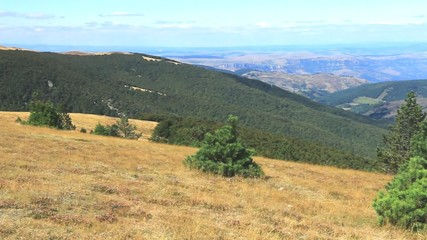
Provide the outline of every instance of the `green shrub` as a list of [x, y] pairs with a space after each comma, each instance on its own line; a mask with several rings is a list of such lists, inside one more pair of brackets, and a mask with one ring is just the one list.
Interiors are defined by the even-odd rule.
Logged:
[[173, 124], [174, 123], [170, 120], [162, 120], [164, 121], [160, 121], [159, 123], [154, 130], [154, 131], [151, 137], [150, 138], [151, 141], [166, 143], [171, 135], [171, 129], [170, 129]]
[[111, 136], [118, 137], [120, 136], [118, 130], [118, 126], [114, 124], [110, 126], [111, 125], [103, 125], [99, 123], [98, 123], [92, 133], [96, 135]]
[[390, 224], [413, 230], [423, 230], [427, 229], [427, 160], [423, 157], [413, 157], [400, 168], [398, 173], [390, 183], [386, 187], [386, 191], [381, 191], [375, 200], [373, 205], [379, 217], [379, 222], [382, 224]]
[[92, 133], [96, 135], [102, 135], [107, 136], [109, 135], [109, 131], [107, 130], [108, 126], [105, 126], [99, 123], [98, 123]]
[[96, 126], [92, 133], [98, 135], [110, 136], [127, 138], [128, 139], [137, 139], [142, 135], [140, 134], [135, 132], [136, 128], [136, 126], [130, 124], [127, 117], [122, 116], [118, 122], [117, 120], [117, 124], [109, 125], [103, 125], [99, 123]]
[[107, 125], [108, 135], [111, 136], [116, 137], [120, 137], [119, 128], [116, 124], [114, 124], [110, 126]]
[[51, 101], [47, 101], [45, 102], [37, 100], [39, 101], [32, 101], [30, 104], [30, 114], [29, 118], [27, 122], [29, 125], [40, 126], [46, 126], [53, 127], [59, 129], [70, 130], [74, 130], [75, 126], [72, 123], [71, 116], [70, 118], [69, 114], [58, 110]]
[[188, 157], [184, 161], [185, 165], [191, 168], [198, 169], [204, 172], [209, 172], [221, 175], [227, 177], [232, 177], [236, 175], [244, 177], [259, 177], [265, 175], [261, 169], [252, 159], [254, 152], [252, 149], [246, 149], [238, 137], [236, 129], [237, 117], [229, 115], [228, 124], [217, 130], [213, 134], [207, 133], [200, 149], [196, 154]]
[[80, 132], [83, 133], [87, 133], [87, 130], [85, 128], [81, 128]]
[[61, 120], [59, 114], [58, 114], [56, 109], [53, 104], [54, 103], [49, 102], [35, 101], [30, 103], [30, 115], [28, 121], [29, 125], [42, 126], [48, 126], [57, 127], [61, 125]]

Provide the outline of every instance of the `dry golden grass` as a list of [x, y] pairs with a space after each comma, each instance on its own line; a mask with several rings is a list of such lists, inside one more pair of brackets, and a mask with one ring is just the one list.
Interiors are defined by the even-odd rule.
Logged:
[[[376, 194], [391, 178], [385, 175], [260, 158], [254, 158], [264, 169], [268, 177], [260, 180], [230, 179], [204, 174], [186, 169], [181, 162], [185, 157], [196, 152], [194, 148], [174, 146], [86, 134], [75, 131], [62, 131], [40, 127], [24, 126], [14, 122], [18, 115], [25, 120], [28, 113], [0, 112], [0, 239], [427, 239], [421, 233], [415, 234], [389, 227], [378, 227], [371, 203]], [[71, 114], [73, 121], [77, 126], [92, 130], [98, 122], [105, 124], [114, 123], [114, 119], [91, 115]], [[147, 136], [156, 124], [150, 122], [132, 121]]]

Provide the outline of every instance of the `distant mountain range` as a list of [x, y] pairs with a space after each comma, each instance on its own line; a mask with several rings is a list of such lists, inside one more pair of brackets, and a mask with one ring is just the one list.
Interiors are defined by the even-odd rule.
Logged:
[[190, 52], [177, 52], [161, 53], [165, 56], [188, 63], [208, 66], [224, 70], [233, 71], [248, 70], [264, 72], [280, 72], [290, 74], [308, 74], [329, 73], [337, 76], [352, 77], [366, 79], [371, 82], [378, 82], [400, 80], [423, 79], [427, 79], [427, 44], [398, 44], [380, 45], [348, 46], [327, 46], [323, 47], [319, 46], [307, 47], [285, 47], [254, 49], [226, 49], [194, 50]]
[[[60, 104], [69, 112], [75, 112], [116, 115], [119, 111], [138, 118], [151, 114], [199, 118], [212, 121], [224, 121], [230, 113], [239, 116], [243, 126], [286, 137], [297, 138], [314, 144], [365, 157], [374, 157], [377, 144], [381, 144], [384, 124], [356, 114], [320, 104], [298, 95], [260, 81], [245, 78], [230, 74], [217, 72], [159, 57], [140, 54], [105, 53], [99, 54], [80, 54], [76, 55], [9, 50], [0, 51], [0, 110], [28, 110], [28, 104], [35, 92]], [[331, 153], [325, 150], [325, 156]]]
[[388, 82], [363, 85], [329, 94], [319, 98], [319, 101], [340, 108], [360, 114], [379, 119], [382, 118], [394, 118], [400, 105], [402, 105], [408, 92], [413, 91], [417, 94], [417, 101], [424, 108], [424, 112], [427, 108], [427, 80], [414, 80], [410, 81], [406, 81]]

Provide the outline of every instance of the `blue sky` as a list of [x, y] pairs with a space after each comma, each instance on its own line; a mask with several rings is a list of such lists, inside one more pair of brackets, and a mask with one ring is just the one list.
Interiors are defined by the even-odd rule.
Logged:
[[427, 42], [427, 0], [265, 0], [261, 1], [249, 0], [89, 0], [33, 0], [0, 0], [0, 44], [11, 45], [39, 44], [44, 45], [125, 46], [172, 47], [210, 47], [283, 45], [306, 44], [337, 44], [383, 42]]

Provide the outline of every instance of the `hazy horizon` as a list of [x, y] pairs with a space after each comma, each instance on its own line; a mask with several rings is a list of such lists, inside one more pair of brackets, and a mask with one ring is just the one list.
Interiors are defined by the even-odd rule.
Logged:
[[368, 43], [346, 44], [289, 45], [265, 46], [238, 46], [216, 47], [161, 47], [139, 46], [98, 46], [76, 45], [56, 45], [34, 44], [0, 44], [6, 47], [15, 47], [43, 52], [68, 52], [72, 51], [91, 52], [127, 52], [151, 54], [165, 57], [176, 58], [201, 55], [205, 57], [222, 57], [239, 54], [281, 54], [300, 54], [309, 53], [321, 55], [336, 55], [345, 54], [355, 56], [369, 55], [376, 56], [396, 55], [415, 54], [423, 56], [427, 54], [427, 42], [413, 43], [402, 42], [398, 43]]

